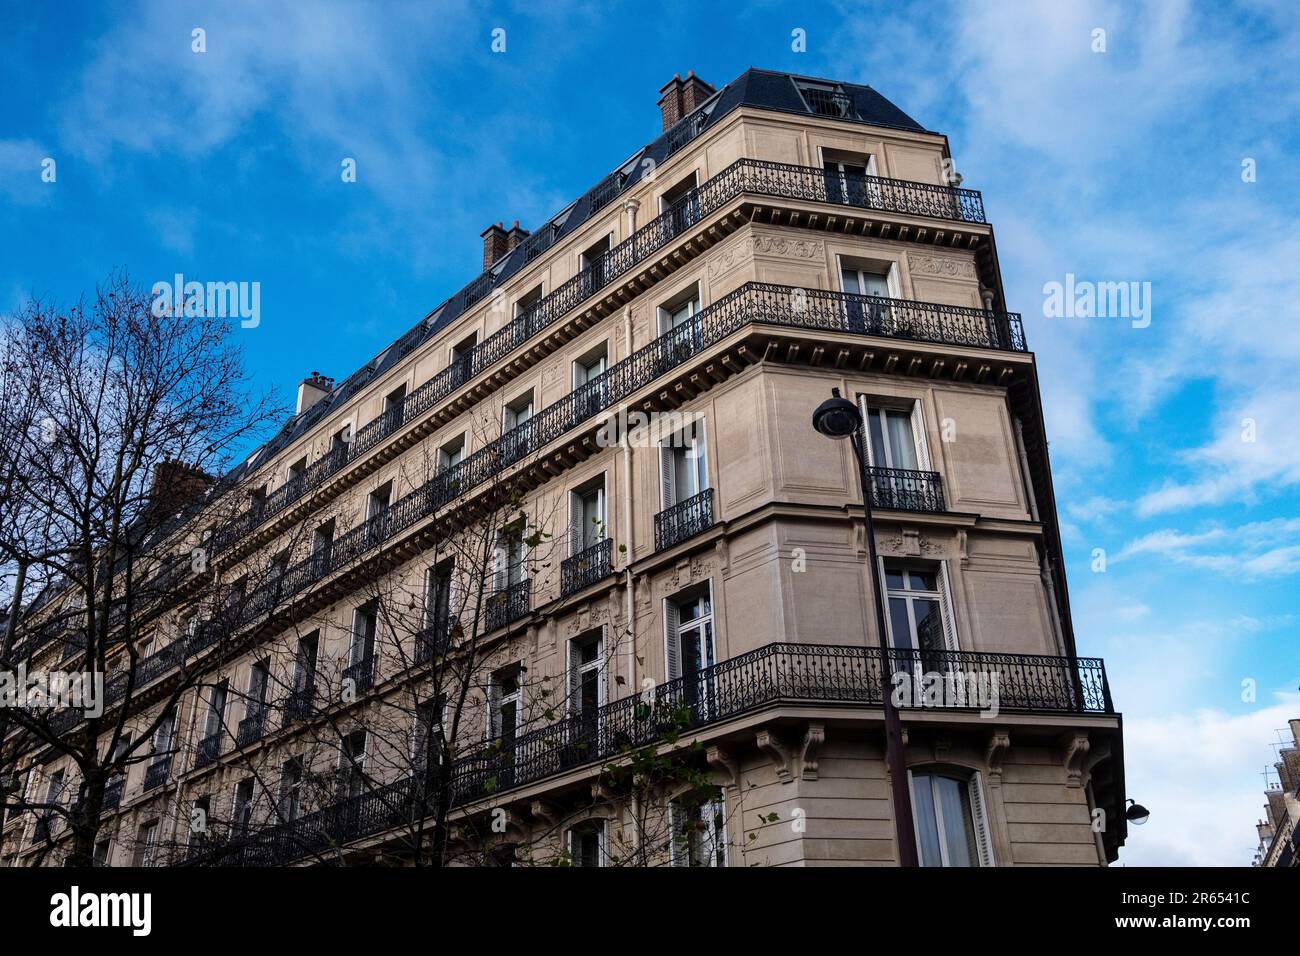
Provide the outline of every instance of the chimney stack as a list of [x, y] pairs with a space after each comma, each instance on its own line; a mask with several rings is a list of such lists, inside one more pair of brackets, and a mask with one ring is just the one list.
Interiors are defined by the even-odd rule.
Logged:
[[507, 252], [511, 251], [526, 239], [530, 235], [529, 231], [521, 228], [518, 220], [514, 220], [513, 226], [507, 233]]
[[680, 74], [675, 74], [672, 80], [661, 88], [659, 101], [662, 117], [662, 127], [665, 132], [683, 118], [692, 112], [715, 92], [714, 87], [697, 77], [692, 71], [688, 71], [686, 78], [682, 79]]
[[303, 380], [300, 384], [298, 390], [296, 413], [299, 414], [311, 407], [322, 398], [330, 393], [334, 384], [334, 380], [323, 376], [318, 372], [313, 370], [309, 378]]
[[155, 515], [169, 515], [179, 513], [186, 504], [203, 494], [213, 482], [213, 478], [200, 468], [178, 460], [169, 458], [159, 461], [153, 468], [149, 495]]
[[508, 251], [507, 239], [508, 235], [501, 222], [490, 226], [480, 234], [483, 239], [483, 270], [486, 271]]

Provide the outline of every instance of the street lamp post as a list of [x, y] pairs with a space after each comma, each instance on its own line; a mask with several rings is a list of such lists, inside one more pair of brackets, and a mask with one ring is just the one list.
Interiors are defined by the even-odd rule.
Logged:
[[821, 434], [834, 439], [849, 438], [857, 461], [864, 508], [865, 526], [877, 628], [880, 640], [882, 693], [886, 743], [886, 760], [889, 773], [900, 867], [915, 867], [919, 865], [910, 795], [903, 749], [901, 719], [892, 699], [892, 670], [889, 652], [884, 602], [877, 555], [867, 462], [862, 443], [862, 416], [853, 402], [840, 396], [839, 388], [832, 388], [832, 397], [820, 404], [813, 414], [813, 426]]

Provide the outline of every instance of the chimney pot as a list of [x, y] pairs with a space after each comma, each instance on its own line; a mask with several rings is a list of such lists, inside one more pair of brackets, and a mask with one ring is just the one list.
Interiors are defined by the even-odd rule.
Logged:
[[314, 370], [307, 379], [302, 380], [299, 386], [296, 407], [296, 414], [300, 414], [312, 406], [331, 391], [334, 383], [332, 379], [324, 376]]
[[658, 104], [661, 110], [662, 128], [666, 131], [697, 108], [716, 91], [714, 87], [697, 77], [692, 71], [688, 71], [685, 81], [678, 73], [661, 89]]
[[503, 223], [500, 222], [490, 226], [481, 233], [483, 240], [483, 270], [486, 271], [508, 251], [507, 236]]

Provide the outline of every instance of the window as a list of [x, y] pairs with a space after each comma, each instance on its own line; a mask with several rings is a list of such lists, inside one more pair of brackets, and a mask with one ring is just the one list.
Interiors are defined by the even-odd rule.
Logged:
[[361, 795], [365, 787], [365, 774], [367, 735], [365, 730], [355, 730], [342, 739], [339, 763], [340, 787], [342, 795], [346, 798], [354, 798]]
[[245, 713], [246, 719], [259, 719], [264, 715], [270, 679], [270, 659], [264, 659], [253, 664], [250, 673]]
[[377, 603], [373, 600], [355, 609], [349, 658], [350, 665], [358, 665], [373, 657], [377, 626]]
[[454, 559], [448, 558], [427, 569], [425, 577], [424, 599], [425, 615], [424, 626], [432, 630], [439, 636], [445, 635], [450, 623], [451, 614], [452, 586], [454, 574]]
[[300, 477], [305, 473], [307, 466], [307, 459], [305, 456], [288, 465], [287, 470], [287, 480], [290, 482]]
[[508, 431], [525, 423], [534, 416], [534, 391], [530, 389], [505, 405], [503, 412], [503, 432]]
[[164, 717], [154, 733], [152, 743], [153, 765], [167, 764], [170, 760], [175, 728], [175, 712], [168, 712]]
[[332, 435], [330, 445], [330, 452], [334, 454], [339, 454], [351, 443], [352, 425], [349, 423], [343, 426]]
[[399, 413], [406, 396], [407, 388], [404, 383], [384, 396], [382, 407], [382, 414], [392, 413]]
[[671, 851], [673, 866], [720, 867], [726, 865], [725, 801], [720, 790], [716, 789], [703, 794], [694, 793], [674, 800], [670, 805], [670, 821], [672, 832]]
[[893, 406], [870, 403], [866, 396], [859, 396], [859, 408], [865, 422], [867, 434], [866, 445], [869, 465], [874, 468], [929, 471], [931, 466], [919, 401], [906, 406]]
[[590, 820], [569, 829], [569, 851], [572, 865], [576, 867], [599, 867], [605, 864], [605, 820]]
[[489, 739], [502, 738], [502, 751], [511, 752], [520, 725], [521, 717], [521, 700], [520, 667], [516, 664], [493, 673], [489, 689]]
[[366, 515], [367, 519], [372, 518], [386, 511], [391, 504], [393, 492], [393, 483], [391, 480], [381, 485], [369, 494], [367, 500]]
[[804, 82], [796, 84], [811, 113], [832, 118], [852, 118], [855, 114], [852, 98], [845, 93], [837, 84]]
[[281, 768], [279, 788], [278, 811], [283, 822], [297, 820], [301, 812], [301, 795], [304, 775], [302, 757], [293, 757], [283, 763]]
[[213, 738], [223, 730], [227, 703], [229, 686], [228, 681], [222, 680], [211, 689], [209, 700], [209, 704], [204, 733], [205, 738]]
[[151, 867], [155, 865], [157, 845], [159, 832], [159, 820], [153, 820], [141, 825], [138, 829], [133, 865], [137, 867]]
[[607, 255], [611, 247], [611, 237], [607, 235], [584, 250], [579, 256], [579, 272], [590, 270], [590, 288], [594, 290], [603, 287], [607, 280]]
[[[61, 769], [48, 776], [45, 803], [51, 807], [61, 806], [65, 779], [65, 771]], [[57, 831], [61, 819], [52, 809], [43, 811], [42, 822], [44, 826], [38, 826], [37, 835], [41, 840]]]
[[573, 362], [573, 388], [576, 389], [597, 378], [605, 372], [608, 366], [608, 350], [607, 343], [602, 343], [581, 356]]
[[111, 839], [104, 839], [96, 842], [93, 852], [92, 863], [92, 867], [108, 867], [110, 858], [111, 844]]
[[876, 266], [865, 265], [860, 267], [847, 261], [841, 261], [841, 284], [844, 292], [869, 296], [890, 297], [891, 293], [889, 270]]
[[249, 491], [249, 508], [250, 512], [256, 512], [260, 511], [265, 501], [267, 494], [267, 487], [265, 483], [254, 488]]
[[908, 772], [912, 794], [918, 850], [923, 866], [971, 867], [993, 865], [987, 820], [984, 809], [980, 776], [977, 772], [966, 778], [938, 772]]
[[697, 174], [692, 172], [660, 196], [659, 201], [660, 215], [668, 213], [667, 226], [670, 235], [675, 235], [697, 222], [700, 215], [699, 193], [694, 192], [697, 181]]
[[317, 526], [313, 533], [311, 545], [311, 552], [313, 556], [319, 556], [321, 560], [325, 560], [331, 551], [336, 527], [335, 519], [331, 519]]
[[465, 435], [463, 434], [441, 446], [438, 450], [436, 458], [436, 468], [438, 472], [444, 471], [459, 464], [463, 459], [465, 447]]
[[314, 632], [299, 640], [295, 660], [293, 687], [295, 698], [309, 702], [314, 692], [316, 677], [316, 670], [319, 632]]
[[[696, 675], [715, 664], [711, 587], [692, 597], [665, 600], [665, 627], [666, 673], [669, 680]], [[695, 686], [688, 680], [688, 687]]]
[[688, 289], [658, 307], [658, 328], [661, 335], [667, 333], [684, 325], [699, 311], [699, 298], [697, 285], [692, 284]]
[[193, 850], [201, 849], [207, 842], [211, 802], [211, 795], [205, 795], [194, 800], [192, 804], [188, 823], [189, 831], [188, 847]]
[[236, 834], [243, 834], [248, 832], [252, 819], [255, 781], [253, 777], [248, 777], [238, 783], [235, 790], [232, 808], [232, 828]]
[[605, 703], [605, 691], [603, 677], [603, 632], [599, 630], [591, 634], [583, 635], [569, 641], [567, 646], [568, 708], [570, 715], [578, 717], [584, 725], [594, 725], [598, 717], [599, 707]]
[[437, 755], [440, 748], [439, 735], [443, 732], [446, 697], [440, 697], [435, 700], [427, 700], [417, 705], [413, 729], [411, 758], [413, 766], [419, 771], [437, 764]]
[[498, 533], [494, 553], [494, 578], [497, 591], [501, 591], [526, 580], [526, 544], [524, 540], [527, 530], [525, 520], [521, 518], [504, 526]]
[[544, 288], [543, 284], [539, 284], [519, 297], [514, 304], [513, 315], [515, 317], [526, 314], [535, 308], [543, 297], [544, 292]]
[[888, 609], [888, 623], [891, 645], [899, 650], [921, 652], [920, 659], [926, 670], [939, 669], [937, 660], [926, 661], [928, 652], [937, 656], [946, 650], [957, 650], [955, 630], [950, 604], [946, 568], [942, 563], [922, 565], [897, 562], [883, 562]]
[[594, 546], [607, 537], [606, 520], [606, 498], [603, 474], [595, 483], [571, 493], [569, 503], [569, 531], [570, 557], [575, 556]]
[[469, 376], [472, 370], [472, 351], [477, 344], [477, 332], [473, 332], [450, 349], [450, 366], [456, 370], [453, 374], [453, 380], [457, 385], [463, 383]]
[[698, 421], [682, 431], [665, 439], [660, 446], [661, 507], [665, 509], [698, 495], [709, 487], [706, 462], [703, 423]]

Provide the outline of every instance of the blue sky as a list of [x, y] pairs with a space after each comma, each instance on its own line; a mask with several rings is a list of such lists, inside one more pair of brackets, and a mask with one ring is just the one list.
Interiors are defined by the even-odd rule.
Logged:
[[[241, 332], [255, 377], [290, 402], [298, 379], [315, 369], [342, 379], [478, 272], [481, 229], [498, 219], [536, 225], [578, 195], [658, 130], [657, 88], [687, 68], [720, 86], [751, 65], [870, 84], [929, 128], [948, 133], [964, 185], [981, 190], [996, 231], [1009, 304], [1023, 314], [1041, 374], [1080, 652], [1104, 657], [1125, 722], [1128, 791], [1154, 814], [1120, 855], [1126, 865], [1248, 863], [1275, 731], [1300, 713], [1297, 594], [1300, 571], [1300, 323], [1300, 232], [1300, 27], [1286, 4], [973, 3], [523, 4], [180, 3], [18, 4], [9, 0], [0, 37], [0, 311], [35, 293], [68, 300], [120, 265], [148, 283], [181, 272], [191, 278], [261, 282], [261, 325]], [[1044, 285], [1070, 273], [1082, 280], [1151, 282], [1152, 323], [1044, 316]], [[207, 53], [191, 53], [193, 28], [207, 30]], [[357, 182], [341, 182], [343, 158], [357, 160]], [[56, 160], [56, 182], [41, 182], [41, 161]], [[806, 30], [807, 52], [792, 51], [792, 30]], [[492, 53], [491, 32], [505, 29], [506, 52]], [[1255, 700], [1243, 701], [1242, 681], [1255, 681]], [[1105, 551], [1105, 572], [1093, 571], [1095, 549]], [[1105, 52], [1095, 52], [1094, 30], [1105, 30]]]

